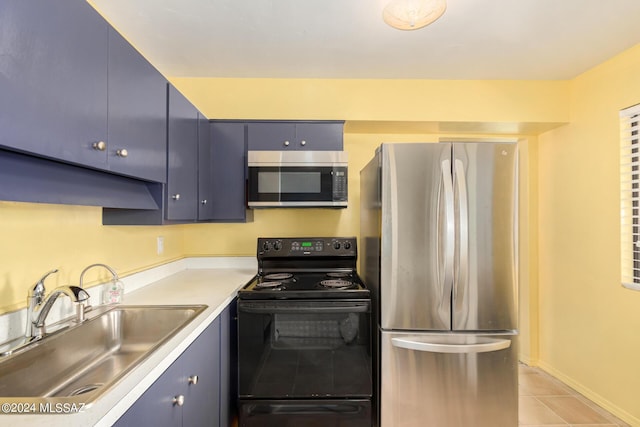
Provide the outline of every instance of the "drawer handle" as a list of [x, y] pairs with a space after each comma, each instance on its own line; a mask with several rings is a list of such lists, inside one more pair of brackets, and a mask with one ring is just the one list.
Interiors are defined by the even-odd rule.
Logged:
[[193, 375], [189, 377], [188, 380], [189, 385], [196, 385], [198, 382], [198, 377], [197, 375]]
[[178, 193], [179, 194], [174, 194], [172, 197], [172, 199], [176, 201], [180, 200], [180, 194]]
[[203, 199], [201, 202], [202, 205], [206, 205], [208, 203], [207, 200], [208, 199]]
[[288, 141], [284, 141], [284, 146], [289, 146], [290, 144], [291, 143], [287, 140]]
[[125, 149], [119, 149], [116, 151], [116, 155], [120, 157], [125, 158], [128, 156], [128, 151]]
[[92, 147], [93, 149], [99, 151], [105, 151], [106, 147], [106, 143], [103, 141], [93, 142]]
[[306, 145], [306, 141], [304, 140], [302, 140], [300, 144], [302, 145], [300, 146], [305, 146]]
[[178, 395], [173, 398], [173, 405], [176, 406], [183, 406], [184, 404], [184, 399], [185, 399], [184, 395]]

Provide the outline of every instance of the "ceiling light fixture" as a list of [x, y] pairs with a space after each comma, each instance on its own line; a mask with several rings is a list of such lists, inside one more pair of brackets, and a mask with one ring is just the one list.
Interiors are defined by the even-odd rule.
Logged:
[[439, 18], [446, 11], [446, 0], [383, 0], [383, 19], [389, 25], [397, 29], [404, 30], [413, 30], [421, 28], [430, 24]]

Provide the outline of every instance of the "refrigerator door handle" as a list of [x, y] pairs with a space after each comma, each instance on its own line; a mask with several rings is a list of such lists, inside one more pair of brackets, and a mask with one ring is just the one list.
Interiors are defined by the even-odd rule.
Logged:
[[467, 183], [465, 174], [464, 163], [459, 159], [455, 159], [454, 169], [459, 198], [459, 216], [458, 229], [459, 243], [458, 247], [459, 259], [458, 272], [456, 280], [456, 285], [454, 289], [454, 300], [460, 302], [465, 298], [465, 295], [457, 295], [457, 291], [464, 290], [468, 287], [469, 269], [469, 209]]
[[392, 338], [392, 345], [395, 347], [424, 352], [441, 353], [482, 353], [498, 351], [511, 347], [511, 340], [505, 339], [486, 339], [479, 343], [469, 344], [461, 344], [437, 342], [425, 342], [409, 338]]
[[442, 176], [444, 189], [445, 211], [444, 253], [444, 273], [442, 276], [441, 286], [443, 290], [442, 303], [442, 307], [448, 307], [451, 300], [451, 295], [453, 284], [453, 267], [455, 251], [454, 241], [455, 239], [455, 227], [454, 196], [451, 172], [451, 164], [449, 160], [443, 160], [441, 163]]
[[399, 291], [398, 286], [398, 253], [399, 249], [398, 234], [399, 234], [398, 225], [399, 211], [397, 190], [398, 188], [397, 167], [395, 155], [395, 149], [393, 145], [388, 146], [389, 172], [389, 176], [391, 188], [390, 195], [390, 219], [392, 240], [391, 243], [391, 265], [389, 281], [390, 288], [393, 290], [392, 294], [391, 307], [397, 307], [397, 295]]

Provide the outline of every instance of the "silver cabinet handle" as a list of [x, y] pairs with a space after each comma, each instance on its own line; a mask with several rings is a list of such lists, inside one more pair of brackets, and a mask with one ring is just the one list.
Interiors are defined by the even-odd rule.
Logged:
[[106, 143], [103, 141], [93, 142], [92, 147], [93, 149], [99, 151], [105, 151], [106, 149]]
[[395, 347], [418, 351], [438, 353], [481, 353], [499, 351], [511, 347], [511, 340], [506, 339], [487, 339], [483, 342], [472, 344], [460, 344], [436, 342], [424, 342], [409, 338], [392, 338], [392, 345]]
[[288, 141], [284, 141], [284, 146], [289, 146], [290, 144], [291, 143], [287, 140]]
[[119, 149], [116, 151], [116, 155], [120, 157], [125, 158], [128, 156], [128, 151], [125, 149]]
[[201, 202], [202, 205], [206, 205], [208, 203], [207, 199], [203, 199]]
[[184, 395], [178, 395], [173, 398], [173, 405], [176, 406], [183, 406], [185, 398]]
[[189, 385], [196, 385], [198, 382], [198, 375], [193, 375], [189, 377], [188, 380]]
[[180, 200], [180, 194], [178, 193], [179, 194], [174, 194], [172, 197], [172, 199], [176, 201]]
[[300, 144], [302, 145], [300, 146], [305, 146], [306, 145], [306, 141], [304, 140], [302, 140]]

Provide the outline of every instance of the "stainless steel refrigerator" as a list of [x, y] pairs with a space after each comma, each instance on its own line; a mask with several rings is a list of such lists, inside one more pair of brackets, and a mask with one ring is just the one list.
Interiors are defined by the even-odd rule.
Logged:
[[376, 385], [377, 424], [382, 427], [516, 427], [518, 423], [517, 348], [517, 148], [514, 143], [417, 143], [381, 144], [371, 162], [361, 171], [361, 273], [372, 294], [375, 324], [374, 376]]

